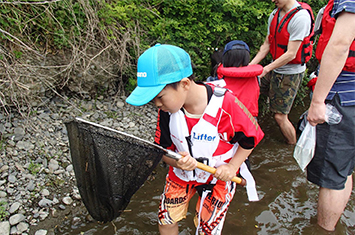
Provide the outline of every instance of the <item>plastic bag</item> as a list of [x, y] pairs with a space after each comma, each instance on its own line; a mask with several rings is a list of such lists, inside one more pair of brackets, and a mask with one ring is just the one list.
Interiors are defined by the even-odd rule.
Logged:
[[306, 167], [312, 159], [314, 155], [316, 140], [316, 127], [311, 125], [308, 121], [299, 139], [296, 144], [294, 151], [293, 156], [298, 164], [302, 170], [303, 171], [304, 171]]
[[[316, 126], [312, 126], [307, 120], [307, 114], [308, 116], [307, 110], [302, 116], [304, 128], [300, 137], [296, 144], [293, 155], [300, 168], [304, 171], [307, 166], [312, 159], [314, 155], [315, 148], [316, 142]], [[329, 125], [333, 125], [338, 124], [342, 120], [342, 116], [336, 108], [332, 105], [328, 103], [326, 106], [325, 120]]]

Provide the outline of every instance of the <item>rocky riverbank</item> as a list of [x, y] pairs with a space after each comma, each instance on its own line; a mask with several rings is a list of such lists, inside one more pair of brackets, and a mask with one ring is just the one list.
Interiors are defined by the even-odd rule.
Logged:
[[151, 104], [140, 107], [135, 107], [127, 104], [124, 97], [108, 100], [99, 97], [95, 100], [81, 100], [73, 98], [56, 98], [45, 101], [41, 104], [32, 104], [36, 109], [29, 113], [25, 110], [21, 110], [29, 116], [23, 117], [15, 113], [11, 114], [0, 113], [0, 235], [17, 234], [33, 234], [37, 235], [54, 234], [55, 227], [59, 220], [65, 220], [68, 214], [75, 214], [81, 205], [80, 195], [76, 186], [75, 177], [72, 165], [66, 128], [64, 122], [74, 117], [78, 117], [144, 138], [152, 142], [156, 123], [157, 109]]

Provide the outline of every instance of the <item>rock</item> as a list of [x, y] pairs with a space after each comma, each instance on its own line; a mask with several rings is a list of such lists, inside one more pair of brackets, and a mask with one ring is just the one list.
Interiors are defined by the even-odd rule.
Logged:
[[3, 191], [0, 191], [0, 198], [5, 198], [7, 195], [7, 193]]
[[69, 172], [73, 171], [73, 165], [71, 164], [66, 167], [66, 171]]
[[2, 134], [6, 133], [5, 130], [6, 132], [5, 126], [2, 124], [0, 124], [0, 133], [2, 133]]
[[47, 230], [41, 229], [39, 231], [38, 229], [35, 233], [35, 235], [47, 235]]
[[17, 182], [15, 181], [17, 180], [15, 175], [11, 174], [8, 176], [8, 181], [11, 183]]
[[50, 195], [50, 193], [47, 189], [43, 189], [41, 192], [42, 196], [44, 196], [45, 197]]
[[22, 204], [18, 202], [14, 202], [11, 206], [9, 210], [9, 213], [12, 214], [16, 212], [19, 208], [21, 205]]
[[73, 201], [74, 200], [70, 197], [64, 197], [63, 200], [62, 200], [65, 205], [70, 205]]
[[10, 223], [7, 221], [2, 221], [4, 222], [0, 222], [0, 234], [3, 235], [9, 235], [10, 233]]
[[80, 218], [78, 217], [74, 217], [72, 220], [72, 222], [73, 226], [77, 226], [82, 222]]
[[40, 207], [49, 207], [53, 205], [53, 201], [50, 200], [44, 197], [44, 198], [41, 199], [38, 204], [39, 204]]
[[14, 140], [17, 141], [21, 140], [24, 136], [25, 135], [25, 131], [24, 129], [20, 127], [16, 127], [14, 130], [14, 136], [15, 134]]
[[27, 184], [26, 189], [29, 191], [33, 191], [35, 187], [34, 181], [33, 180], [29, 180], [31, 181]]
[[25, 221], [25, 216], [22, 214], [14, 214], [16, 215], [12, 215], [9, 220], [10, 225], [15, 225], [23, 221], [24, 219]]
[[0, 169], [0, 173], [7, 171], [9, 168], [9, 166], [7, 165], [3, 165]]
[[24, 222], [19, 222], [21, 223], [17, 224], [16, 228], [17, 228], [18, 233], [23, 234], [23, 232], [27, 231], [29, 227], [29, 226], [28, 224]]
[[116, 106], [119, 108], [125, 107], [124, 106], [124, 102], [123, 102], [120, 100], [116, 102]]
[[39, 214], [40, 219], [43, 220], [48, 217], [49, 213], [45, 211], [40, 211]]
[[54, 160], [56, 159], [51, 159], [49, 162], [48, 167], [51, 173], [52, 172], [53, 172], [59, 168], [59, 164], [58, 161]]
[[16, 226], [14, 226], [10, 228], [10, 234], [18, 234], [18, 232]]
[[[83, 207], [78, 189], [76, 185], [75, 176], [69, 149], [69, 142], [66, 128], [63, 121], [73, 117], [78, 116], [96, 123], [101, 123], [112, 128], [136, 135], [142, 138], [153, 140], [157, 111], [153, 106], [137, 107], [126, 105], [124, 101], [126, 97], [122, 96], [111, 100], [105, 100], [102, 96], [99, 102], [91, 100], [78, 100], [72, 99], [68, 102], [60, 98], [47, 98], [42, 101], [43, 106], [36, 107], [36, 111], [26, 117], [11, 112], [10, 117], [0, 112], [0, 134], [4, 138], [3, 147], [0, 151], [0, 202], [3, 202], [10, 217], [8, 221], [0, 222], [0, 234], [33, 234], [37, 235], [54, 234], [53, 228], [46, 227], [47, 223], [42, 221], [55, 217], [63, 215], [67, 216], [67, 221], [77, 224], [85, 223], [90, 220], [82, 220], [83, 216], [74, 213], [72, 208], [78, 206]], [[35, 232], [30, 229], [41, 222], [41, 230]], [[85, 211], [80, 209], [78, 213]], [[114, 112], [114, 117], [110, 114]], [[52, 200], [48, 199], [52, 195]]]
[[34, 145], [27, 141], [20, 141], [18, 142], [17, 142], [16, 146], [18, 149], [28, 151], [33, 149], [34, 147]]

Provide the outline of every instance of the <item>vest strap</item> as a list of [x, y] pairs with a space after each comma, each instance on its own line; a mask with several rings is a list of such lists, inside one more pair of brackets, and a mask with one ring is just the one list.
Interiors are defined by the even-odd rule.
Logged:
[[220, 97], [224, 96], [225, 92], [226, 94], [227, 89], [225, 88], [219, 87], [215, 87], [214, 90], [214, 94], [215, 96]]

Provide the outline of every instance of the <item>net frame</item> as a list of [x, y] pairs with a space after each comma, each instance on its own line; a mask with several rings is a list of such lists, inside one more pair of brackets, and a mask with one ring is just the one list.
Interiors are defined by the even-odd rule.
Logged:
[[78, 118], [65, 122], [68, 133], [70, 152], [78, 189], [84, 204], [90, 215], [96, 220], [105, 223], [113, 220], [119, 216], [129, 204], [131, 198], [134, 194], [144, 183], [160, 161], [165, 152], [163, 148], [147, 141], [126, 133]]

